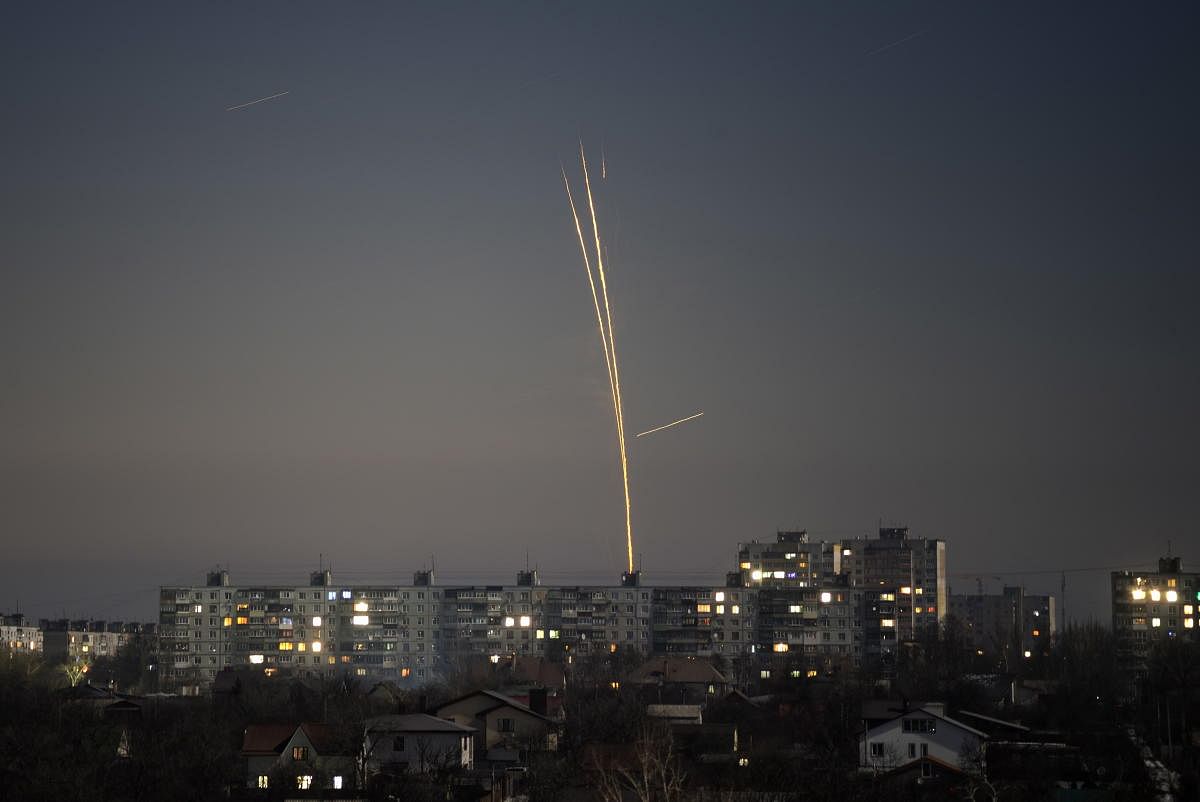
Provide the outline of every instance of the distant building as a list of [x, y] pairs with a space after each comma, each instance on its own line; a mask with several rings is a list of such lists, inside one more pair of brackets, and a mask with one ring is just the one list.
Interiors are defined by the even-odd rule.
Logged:
[[324, 798], [323, 790], [349, 790], [355, 787], [355, 752], [357, 748], [341, 743], [332, 729], [324, 724], [303, 723], [299, 724], [256, 724], [248, 726], [244, 733], [242, 754], [246, 761], [246, 787], [254, 789], [282, 788], [287, 798]]
[[0, 619], [0, 643], [8, 650], [13, 653], [41, 653], [43, 649], [43, 634], [41, 628], [30, 621], [21, 613], [3, 615]]
[[864, 730], [859, 737], [859, 771], [879, 773], [913, 770], [926, 779], [946, 774], [967, 773], [973, 769], [970, 758], [981, 760], [983, 744], [987, 737], [984, 732], [947, 716], [941, 703], [928, 703], [921, 706], [909, 707], [902, 705], [882, 719], [874, 717], [877, 713], [864, 711]]
[[950, 597], [950, 613], [962, 623], [976, 651], [1007, 665], [1040, 654], [1047, 653], [1056, 631], [1056, 601], [1054, 596], [1026, 594], [1020, 586], [1005, 586], [1000, 594], [955, 594]]
[[364, 750], [368, 775], [383, 773], [395, 774], [410, 773], [421, 773], [452, 768], [470, 770], [474, 765], [474, 729], [451, 721], [424, 714], [378, 716], [367, 720]]
[[155, 627], [135, 623], [113, 622], [98, 620], [78, 620], [60, 619], [56, 620], [42, 620], [39, 625], [42, 631], [42, 652], [48, 660], [59, 662], [89, 661], [104, 657], [114, 657], [122, 647], [132, 639], [144, 635], [151, 638]]
[[1181, 557], [1165, 557], [1158, 560], [1158, 570], [1154, 572], [1117, 571], [1111, 574], [1113, 631], [1116, 638], [1119, 663], [1131, 682], [1131, 693], [1136, 693], [1136, 689], [1147, 674], [1147, 660], [1154, 645], [1174, 639], [1183, 639], [1200, 643], [1200, 627], [1196, 626], [1200, 605], [1200, 574], [1185, 572]]

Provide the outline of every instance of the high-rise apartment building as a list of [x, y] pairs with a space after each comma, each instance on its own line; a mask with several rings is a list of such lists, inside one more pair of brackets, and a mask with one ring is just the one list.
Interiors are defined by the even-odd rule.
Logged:
[[1111, 574], [1112, 600], [1112, 625], [1117, 644], [1119, 663], [1130, 681], [1132, 694], [1146, 676], [1148, 660], [1155, 645], [1176, 639], [1200, 642], [1200, 628], [1197, 624], [1200, 611], [1200, 573], [1186, 573], [1180, 557], [1165, 557], [1158, 560], [1158, 570], [1153, 572], [1118, 571]]

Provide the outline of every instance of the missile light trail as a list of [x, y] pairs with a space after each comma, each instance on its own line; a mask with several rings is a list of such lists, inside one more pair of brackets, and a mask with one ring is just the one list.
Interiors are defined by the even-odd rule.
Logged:
[[281, 97], [290, 93], [290, 90], [289, 90], [245, 103], [226, 108], [225, 111], [233, 111]]
[[[608, 293], [607, 274], [604, 263], [605, 250], [601, 240], [585, 152], [581, 142], [580, 149], [580, 159], [583, 173], [595, 251], [596, 270], [594, 274], [578, 212], [564, 169], [563, 178], [587, 274], [603, 348], [607, 375], [609, 380], [617, 431], [618, 449], [621, 463], [625, 508], [627, 559], [628, 572], [633, 573], [634, 568], [628, 464], [621, 389], [610, 302]], [[599, 277], [599, 294], [596, 285], [595, 276]], [[606, 174], [606, 164], [601, 167]], [[603, 312], [600, 308], [603, 299]]]
[[673, 427], [683, 423], [703, 416], [705, 412], [701, 411], [694, 414], [634, 435], [638, 438]]

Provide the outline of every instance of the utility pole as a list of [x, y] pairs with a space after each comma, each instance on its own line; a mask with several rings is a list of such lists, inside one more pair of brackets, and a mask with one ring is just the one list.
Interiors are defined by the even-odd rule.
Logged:
[[1060, 611], [1061, 623], [1060, 632], [1065, 632], [1067, 624], [1066, 609], [1066, 577], [1065, 570], [1061, 573], [1060, 598]]

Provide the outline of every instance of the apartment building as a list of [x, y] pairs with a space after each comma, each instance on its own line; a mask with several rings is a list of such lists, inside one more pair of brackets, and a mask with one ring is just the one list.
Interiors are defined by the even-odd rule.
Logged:
[[0, 619], [0, 642], [10, 653], [39, 653], [43, 651], [43, 634], [41, 628], [30, 621], [22, 613], [4, 614]]
[[43, 620], [38, 623], [41, 630], [41, 651], [47, 659], [56, 662], [77, 662], [115, 656], [119, 649], [136, 636], [154, 637], [154, 626], [135, 623], [85, 619]]
[[1020, 586], [1005, 586], [1000, 594], [955, 594], [950, 596], [950, 613], [961, 622], [973, 645], [980, 654], [995, 658], [1002, 664], [1011, 665], [1015, 661], [1047, 653], [1057, 630], [1056, 619], [1056, 601], [1054, 596], [1027, 594]]
[[1200, 629], [1197, 625], [1200, 609], [1200, 573], [1186, 572], [1180, 557], [1165, 557], [1158, 560], [1158, 570], [1153, 572], [1119, 571], [1111, 573], [1113, 631], [1117, 641], [1119, 663], [1130, 681], [1131, 694], [1136, 694], [1141, 682], [1147, 676], [1147, 661], [1155, 645], [1178, 638], [1200, 643]]
[[757, 641], [756, 621], [757, 591], [736, 586], [673, 587], [654, 587], [651, 592], [652, 625], [649, 637], [655, 654], [675, 654], [705, 656], [730, 656], [751, 652]]
[[908, 527], [879, 528], [878, 539], [854, 538], [832, 543], [828, 548], [833, 551], [833, 559], [828, 561], [850, 586], [879, 589], [885, 592], [896, 592], [895, 615], [896, 626], [902, 639], [907, 639], [922, 631], [936, 631], [948, 613], [949, 595], [946, 570], [946, 544], [944, 540], [910, 536]]

